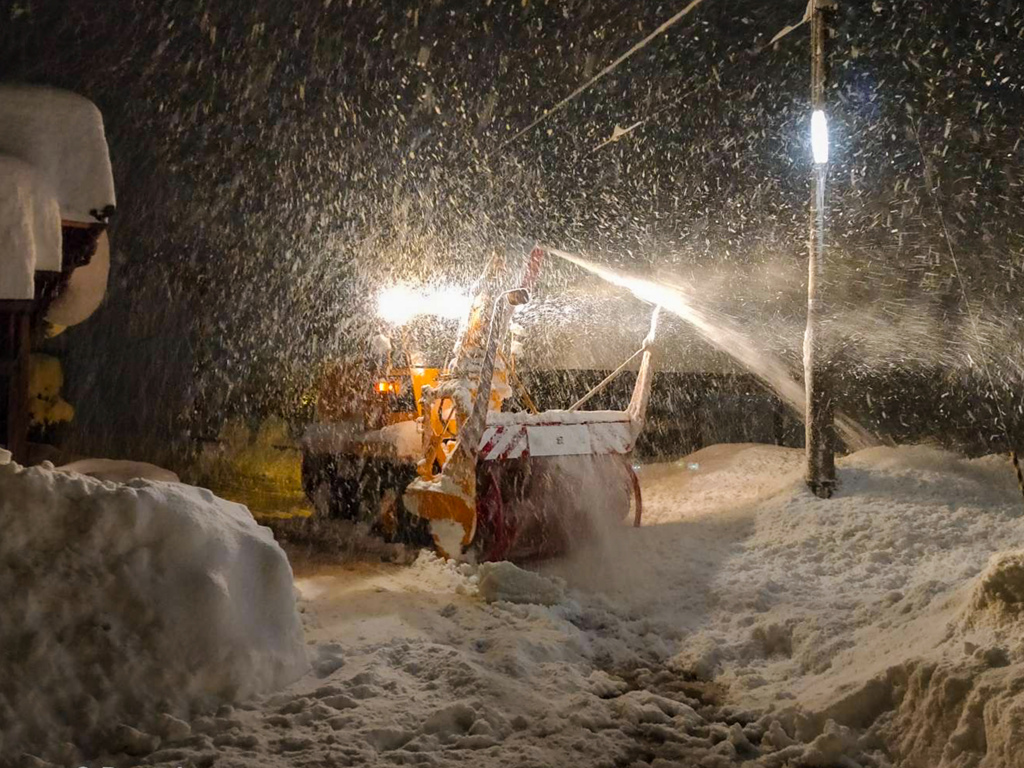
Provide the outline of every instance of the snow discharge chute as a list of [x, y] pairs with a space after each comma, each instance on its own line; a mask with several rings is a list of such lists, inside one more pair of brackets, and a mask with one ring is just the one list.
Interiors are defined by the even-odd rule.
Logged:
[[[755, 374], [803, 419], [805, 414], [805, 394], [803, 384], [793, 376], [786, 364], [754, 346], [750, 338], [726, 321], [700, 309], [685, 293], [674, 286], [624, 273], [595, 263], [583, 257], [553, 247], [543, 246], [544, 251], [561, 258], [586, 270], [612, 284], [627, 289], [636, 297], [659, 306], [683, 319], [697, 330], [705, 340], [734, 359], [745, 368]], [[850, 451], [878, 445], [879, 441], [864, 427], [845, 414], [836, 413], [836, 426]]]

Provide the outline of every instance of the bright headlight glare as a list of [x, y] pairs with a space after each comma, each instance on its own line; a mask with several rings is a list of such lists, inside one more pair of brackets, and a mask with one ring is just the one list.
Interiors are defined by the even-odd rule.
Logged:
[[395, 325], [403, 325], [418, 316], [425, 315], [451, 319], [460, 319], [468, 314], [472, 300], [457, 288], [452, 287], [426, 292], [415, 289], [407, 285], [395, 285], [381, 292], [378, 296], [378, 314], [384, 320]]
[[398, 285], [387, 289], [380, 293], [378, 297], [378, 313], [385, 321], [398, 325], [402, 325], [409, 321], [418, 313], [420, 301], [418, 296], [407, 286]]
[[815, 164], [824, 164], [828, 162], [829, 158], [829, 143], [827, 119], [825, 113], [821, 110], [816, 110], [812, 113], [811, 124], [811, 140], [813, 157]]

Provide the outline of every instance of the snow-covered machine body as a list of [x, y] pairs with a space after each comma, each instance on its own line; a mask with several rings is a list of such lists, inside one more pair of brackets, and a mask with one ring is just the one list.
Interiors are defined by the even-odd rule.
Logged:
[[[378, 430], [341, 437], [327, 425], [313, 426], [304, 441], [308, 464], [332, 462], [331, 472], [363, 477], [363, 481], [347, 484], [348, 491], [379, 505], [381, 519], [391, 517], [428, 534], [436, 547], [446, 557], [484, 560], [521, 559], [559, 553], [610, 520], [620, 523], [633, 508], [637, 524], [640, 516], [640, 489], [630, 460], [634, 444], [643, 426], [652, 378], [652, 358], [657, 312], [641, 349], [612, 375], [622, 372], [633, 358], [640, 358], [638, 377], [627, 409], [616, 411], [579, 411], [596, 389], [566, 410], [538, 411], [515, 374], [513, 357], [503, 350], [514, 308], [528, 301], [540, 268], [543, 250], [534, 249], [516, 286], [505, 291], [497, 287], [505, 271], [503, 259], [493, 258], [463, 326], [450, 364], [443, 371], [419, 371], [420, 386], [415, 388], [415, 421], [402, 420]], [[321, 509], [337, 482], [321, 473], [319, 481], [309, 476], [307, 491]], [[516, 388], [527, 409], [518, 413], [501, 410]], [[372, 462], [378, 465], [377, 472], [365, 472]]]

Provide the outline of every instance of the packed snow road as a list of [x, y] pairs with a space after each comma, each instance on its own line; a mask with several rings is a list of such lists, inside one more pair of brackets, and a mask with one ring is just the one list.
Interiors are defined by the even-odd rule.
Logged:
[[508, 564], [457, 567], [422, 553], [411, 566], [350, 561], [338, 564], [291, 558], [312, 671], [282, 690], [197, 715], [148, 754], [104, 756], [88, 765], [334, 766], [357, 765], [856, 766], [1024, 766], [1016, 745], [1024, 738], [1024, 622], [1024, 524], [1013, 474], [1000, 456], [970, 461], [924, 447], [868, 449], [841, 461], [842, 489], [836, 498], [822, 502], [803, 488], [800, 452], [771, 446], [713, 446], [672, 464], [646, 466], [641, 472], [645, 493], [645, 525], [610, 529], [573, 556], [520, 569]]
[[1001, 458], [967, 462], [927, 448], [871, 449], [843, 461], [843, 492], [826, 503], [802, 489], [800, 452], [768, 446], [713, 446], [674, 464], [644, 467], [645, 526], [610, 530], [569, 559], [534, 564], [528, 572], [510, 566], [456, 567], [423, 554], [413, 565], [293, 563], [315, 672], [283, 692], [194, 723], [189, 741], [150, 756], [157, 764], [276, 765], [738, 765], [1019, 765], [1014, 752], [1021, 634], [1010, 587], [987, 605], [978, 598], [993, 575], [981, 575], [993, 553], [1021, 547], [1020, 497]]

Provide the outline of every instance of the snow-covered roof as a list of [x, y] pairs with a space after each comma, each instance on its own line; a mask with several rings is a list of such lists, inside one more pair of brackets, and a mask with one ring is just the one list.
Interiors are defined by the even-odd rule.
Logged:
[[67, 91], [45, 87], [6, 84], [0, 86], [0, 153], [18, 158], [35, 167], [55, 192], [63, 220], [81, 222], [94, 222], [100, 219], [92, 212], [101, 212], [116, 203], [112, 173], [101, 112], [88, 99]]
[[0, 300], [30, 300], [34, 298], [34, 271], [39, 270], [59, 271], [61, 267], [61, 217], [57, 200], [45, 178], [32, 166], [15, 158], [0, 155]]

